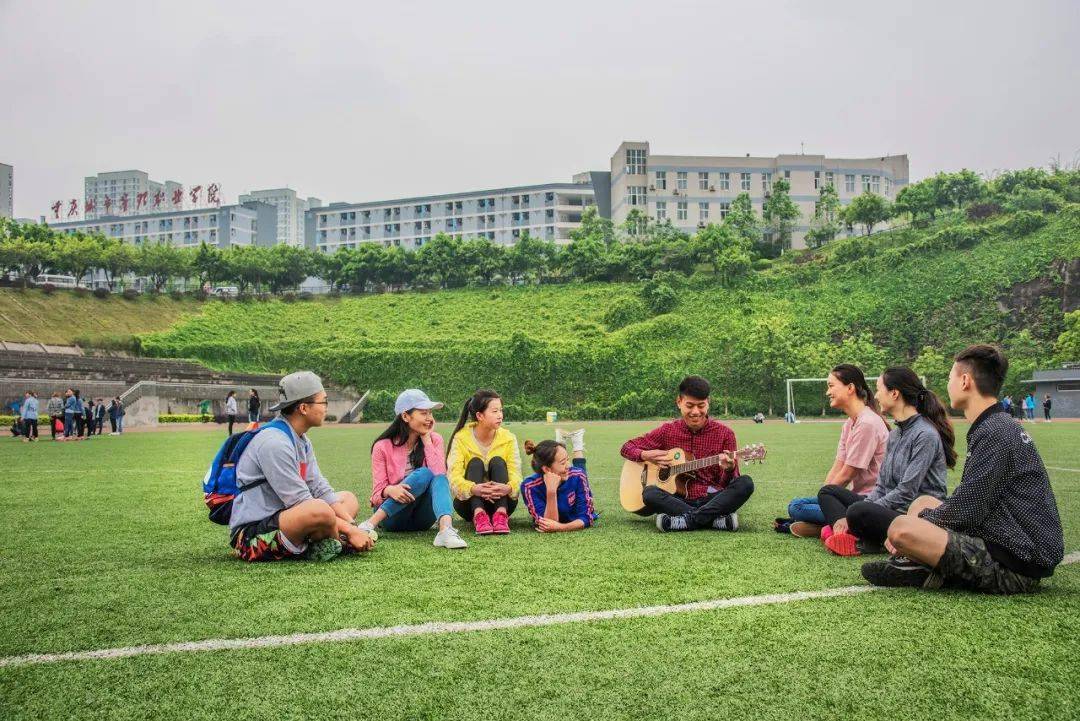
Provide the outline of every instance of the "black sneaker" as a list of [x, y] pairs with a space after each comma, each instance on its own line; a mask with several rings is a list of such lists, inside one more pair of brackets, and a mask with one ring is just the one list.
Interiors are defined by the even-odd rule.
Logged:
[[925, 565], [902, 556], [897, 556], [885, 561], [874, 561], [863, 564], [861, 571], [864, 578], [872, 585], [886, 587], [922, 587], [933, 571]]
[[685, 515], [671, 515], [662, 513], [657, 515], [656, 520], [656, 525], [659, 531], [664, 532], [685, 531], [690, 530], [689, 522]]
[[861, 539], [856, 540], [856, 549], [863, 555], [872, 555], [883, 554], [887, 552], [887, 549], [881, 544]]
[[737, 531], [739, 526], [737, 513], [733, 512], [733, 513], [714, 519], [711, 525], [715, 530], [730, 531]]

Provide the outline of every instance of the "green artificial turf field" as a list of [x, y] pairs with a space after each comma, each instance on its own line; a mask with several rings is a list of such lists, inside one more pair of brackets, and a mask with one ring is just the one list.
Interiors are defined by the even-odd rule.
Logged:
[[[598, 528], [546, 537], [531, 531], [519, 506], [510, 537], [467, 538], [471, 548], [457, 553], [431, 547], [432, 533], [384, 534], [373, 553], [323, 563], [243, 564], [230, 556], [225, 529], [207, 522], [198, 484], [225, 430], [135, 433], [68, 444], [0, 442], [0, 614], [0, 658], [153, 644], [624, 608], [863, 585], [857, 560], [830, 556], [818, 542], [776, 535], [769, 526], [792, 496], [813, 494], [833, 459], [839, 424], [734, 424], [740, 443], [764, 441], [771, 451], [765, 464], [746, 468], [757, 485], [736, 533], [706, 532], [660, 535], [651, 522], [622, 512], [617, 500], [618, 446], [653, 423], [585, 423], [590, 476], [601, 518]], [[0, 666], [0, 719], [139, 718], [434, 718], [945, 719], [1075, 719], [1080, 711], [1080, 569], [1062, 566], [1034, 596], [1006, 598], [902, 590], [757, 606], [530, 628], [41, 664]], [[1050, 470], [1070, 552], [1080, 550], [1080, 424], [1039, 424], [1029, 428]], [[335, 485], [365, 498], [370, 490], [369, 447], [379, 428], [331, 426], [311, 433], [321, 467]], [[551, 437], [550, 426], [511, 423], [520, 440]]]

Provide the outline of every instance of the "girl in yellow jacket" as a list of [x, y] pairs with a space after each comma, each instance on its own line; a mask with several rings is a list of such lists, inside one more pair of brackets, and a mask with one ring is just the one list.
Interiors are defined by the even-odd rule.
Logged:
[[447, 471], [456, 512], [463, 518], [472, 521], [477, 535], [506, 534], [510, 532], [508, 517], [516, 508], [522, 476], [518, 442], [514, 434], [502, 427], [503, 409], [500, 396], [494, 390], [480, 389], [466, 403], [450, 440], [447, 455]]

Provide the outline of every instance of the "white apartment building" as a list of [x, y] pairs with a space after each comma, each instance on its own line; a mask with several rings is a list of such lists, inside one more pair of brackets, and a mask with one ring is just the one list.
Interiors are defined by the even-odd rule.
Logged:
[[52, 223], [50, 227], [57, 231], [71, 233], [101, 234], [135, 245], [167, 243], [179, 247], [196, 247], [202, 242], [221, 248], [250, 245], [271, 246], [277, 244], [277, 208], [263, 202], [250, 202], [241, 204], [199, 209], [152, 213], [131, 216]]
[[0, 163], [0, 217], [14, 218], [14, 173], [12, 165]]
[[278, 242], [294, 246], [301, 246], [305, 244], [305, 214], [309, 209], [321, 206], [322, 200], [310, 196], [306, 199], [298, 197], [296, 191], [289, 188], [257, 190], [239, 196], [239, 203], [256, 201], [274, 205], [277, 209], [277, 234]]
[[104, 217], [140, 215], [178, 210], [172, 202], [174, 191], [183, 190], [182, 184], [172, 181], [158, 182], [150, 180], [147, 173], [139, 170], [103, 172], [95, 176], [86, 177], [84, 183], [84, 219], [91, 220]]
[[[580, 226], [583, 210], [599, 202], [594, 185], [603, 183], [606, 173], [580, 173], [569, 183], [553, 183], [358, 203], [335, 203], [307, 211], [307, 237], [308, 248], [331, 253], [343, 247], [354, 248], [364, 242], [375, 242], [412, 249], [420, 248], [439, 232], [460, 238], [486, 238], [502, 245], [511, 245], [527, 231], [531, 236], [564, 244], [569, 242], [571, 230]], [[607, 197], [604, 193], [599, 213], [606, 214]]]
[[676, 227], [691, 233], [711, 222], [718, 223], [725, 217], [733, 200], [742, 192], [749, 193], [756, 212], [760, 213], [774, 181], [784, 177], [791, 185], [790, 196], [802, 212], [792, 238], [792, 248], [803, 248], [820, 190], [825, 184], [834, 186], [843, 205], [867, 190], [894, 201], [899, 188], [909, 183], [909, 164], [907, 155], [900, 155], [853, 159], [828, 158], [822, 155], [781, 155], [769, 157], [653, 155], [648, 142], [623, 142], [611, 158], [610, 195], [612, 220], [618, 225], [625, 221], [632, 208], [639, 208], [651, 218], [671, 221]]

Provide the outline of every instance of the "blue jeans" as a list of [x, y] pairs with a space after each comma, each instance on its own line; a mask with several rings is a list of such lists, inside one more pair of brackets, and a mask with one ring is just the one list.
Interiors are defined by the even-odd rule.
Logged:
[[801, 497], [793, 499], [788, 506], [788, 513], [789, 517], [796, 521], [801, 521], [821, 525], [825, 525], [825, 518], [822, 512], [816, 496], [814, 497]]
[[381, 524], [387, 531], [417, 531], [429, 529], [439, 517], [451, 515], [453, 508], [448, 479], [444, 474], [434, 475], [430, 469], [423, 467], [413, 471], [402, 482], [408, 485], [415, 500], [407, 505], [388, 498], [379, 507], [389, 515]]
[[75, 428], [74, 419], [74, 413], [65, 411], [64, 418], [64, 430], [63, 434], [64, 438], [72, 436]]

